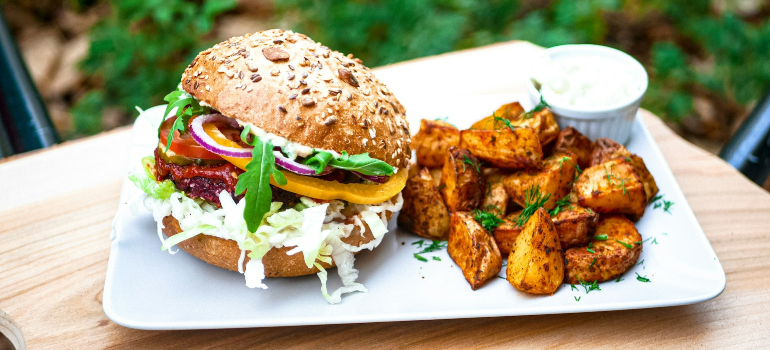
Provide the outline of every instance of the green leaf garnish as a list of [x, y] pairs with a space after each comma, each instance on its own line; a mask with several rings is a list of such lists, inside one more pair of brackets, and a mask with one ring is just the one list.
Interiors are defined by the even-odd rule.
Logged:
[[621, 244], [627, 248], [630, 249], [634, 248], [633, 247], [632, 245], [625, 242], [621, 241], [617, 239], [615, 239], [615, 241]]
[[585, 289], [586, 293], [587, 294], [594, 290], [601, 291], [596, 279], [592, 284], [591, 282], [590, 284], [584, 281], [579, 278], [577, 278], [582, 287]]
[[603, 235], [595, 235], [593, 238], [593, 240], [602, 241], [606, 241], [608, 238], [609, 237], [605, 234], [601, 234]]
[[[194, 115], [210, 114], [210, 107], [201, 106], [198, 100], [188, 93], [180, 89], [167, 94], [163, 100], [169, 103], [164, 113], [164, 120], [166, 119], [171, 111], [176, 107], [176, 114], [177, 118], [169, 131], [167, 143], [165, 151], [169, 149], [176, 131], [183, 133], [187, 131], [187, 126], [191, 117]], [[158, 132], [160, 136], [160, 126]]]
[[479, 162], [477, 163], [470, 159], [467, 155], [463, 155], [464, 158], [462, 162], [463, 162], [463, 171], [465, 171], [465, 164], [468, 164], [474, 167], [478, 173], [481, 173], [480, 166], [481, 166], [481, 162]]
[[392, 176], [394, 172], [393, 167], [383, 161], [369, 157], [367, 153], [350, 156], [347, 152], [343, 151], [340, 157], [334, 157], [331, 153], [322, 151], [314, 153], [311, 157], [302, 162], [317, 172], [315, 174], [320, 174], [327, 165], [335, 168], [352, 171], [356, 171], [364, 175], [377, 176]]
[[541, 94], [540, 97], [540, 102], [530, 111], [523, 114], [522, 114], [521, 118], [524, 119], [529, 119], [533, 117], [535, 112], [536, 113], [542, 110], [547, 107], [550, 107]]
[[495, 213], [477, 209], [472, 212], [475, 220], [481, 224], [488, 233], [490, 233], [505, 221], [500, 219]]
[[415, 253], [415, 254], [412, 255], [418, 260], [423, 262], [427, 262], [428, 260], [424, 257]]
[[517, 222], [517, 226], [523, 226], [536, 211], [537, 209], [541, 207], [547, 202], [550, 197], [550, 193], [544, 196], [540, 193], [538, 184], [536, 186], [528, 188], [525, 192], [525, 208], [519, 216]]
[[556, 202], [556, 206], [549, 212], [550, 216], [554, 217], [555, 216], [561, 211], [562, 207], [566, 206], [570, 204], [569, 197], [569, 195], [566, 195], [566, 196]]
[[244, 218], [250, 232], [255, 232], [259, 226], [265, 214], [269, 211], [272, 200], [272, 190], [270, 186], [270, 176], [272, 175], [275, 180], [278, 184], [285, 185], [286, 181], [285, 177], [275, 168], [275, 160], [273, 152], [273, 146], [271, 141], [264, 142], [257, 138], [253, 143], [252, 159], [246, 166], [246, 171], [239, 176], [235, 190], [237, 195], [245, 194], [244, 200], [246, 201], [244, 212]]
[[645, 276], [647, 275], [643, 276], [642, 276], [635, 272], [637, 276], [637, 280], [643, 282], [650, 282], [652, 281]]
[[441, 258], [437, 256], [433, 256], [433, 258], [432, 256], [433, 260], [437, 261], [441, 261]]
[[[420, 254], [428, 253], [440, 250], [447, 247], [448, 242], [444, 241], [444, 242], [437, 240], [433, 240], [432, 243], [420, 251], [414, 254], [414, 257], [420, 261], [427, 262], [428, 260]], [[412, 243], [414, 245], [418, 245], [418, 248], [422, 248], [424, 243], [423, 239]], [[440, 261], [440, 258], [434, 256], [433, 259]]]

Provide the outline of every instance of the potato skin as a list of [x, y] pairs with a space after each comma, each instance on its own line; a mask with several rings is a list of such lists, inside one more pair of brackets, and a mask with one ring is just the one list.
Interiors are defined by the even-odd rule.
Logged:
[[427, 168], [423, 168], [420, 172], [409, 178], [405, 187], [402, 192], [404, 203], [398, 218], [398, 222], [399, 226], [403, 227], [420, 236], [431, 239], [442, 240], [447, 240], [449, 233], [449, 213], [429, 171]]
[[518, 118], [518, 116], [524, 113], [524, 109], [519, 102], [513, 102], [511, 103], [505, 104], [500, 107], [490, 116], [484, 118], [474, 123], [471, 127], [471, 129], [486, 130], [492, 130], [499, 129], [505, 126], [503, 122], [494, 120], [496, 118], [500, 118], [510, 120], [514, 120]]
[[555, 152], [571, 152], [575, 154], [577, 158], [577, 164], [583, 169], [587, 168], [591, 161], [592, 147], [592, 143], [590, 139], [582, 134], [574, 128], [570, 126], [560, 131], [556, 139], [553, 150]]
[[486, 184], [486, 188], [481, 206], [483, 210], [494, 213], [499, 216], [504, 216], [507, 211], [510, 198], [503, 184], [503, 176], [497, 172], [492, 172], [485, 176], [483, 176]]
[[644, 214], [647, 203], [644, 188], [632, 165], [622, 158], [617, 158], [607, 162], [587, 168], [578, 178], [574, 185], [574, 190], [578, 198], [578, 202], [581, 206], [590, 208], [597, 212], [611, 214], [617, 213], [628, 214], [632, 219], [637, 220]]
[[642, 158], [637, 155], [631, 153], [622, 145], [608, 138], [599, 138], [594, 144], [591, 157], [591, 167], [614, 159], [624, 159], [633, 166], [644, 188], [647, 204], [655, 197], [659, 189], [652, 175], [647, 168]]
[[593, 235], [597, 225], [599, 217], [597, 213], [590, 209], [582, 207], [578, 205], [569, 205], [562, 208], [552, 219], [555, 228], [559, 237], [563, 251], [573, 247], [587, 245]]
[[451, 223], [447, 250], [450, 256], [461, 269], [465, 278], [473, 290], [478, 289], [485, 282], [496, 277], [502, 267], [502, 258], [495, 242], [479, 223], [475, 221], [472, 214], [467, 212], [453, 212], [451, 216]]
[[631, 163], [635, 170], [643, 186], [646, 198], [646, 203], [650, 203], [657, 193], [658, 193], [659, 189], [652, 175], [647, 168], [642, 158], [634, 154], [629, 157]]
[[574, 154], [570, 153], [558, 153], [548, 158], [544, 161], [542, 170], [522, 170], [506, 176], [503, 181], [504, 186], [513, 201], [522, 207], [526, 207], [526, 202], [527, 190], [536, 186], [543, 195], [551, 194], [544, 206], [547, 210], [553, 209], [557, 201], [570, 193], [572, 182], [574, 181], [576, 170], [573, 163]]
[[442, 167], [447, 150], [452, 146], [457, 146], [459, 142], [460, 132], [457, 128], [449, 123], [439, 120], [430, 120], [422, 119], [420, 129], [412, 138], [412, 147], [415, 151], [417, 164], [423, 167], [435, 168]]
[[520, 210], [511, 214], [504, 218], [504, 222], [497, 227], [492, 233], [499, 250], [502, 255], [509, 255], [518, 236], [524, 228], [523, 226], [519, 226], [517, 223], [518, 218], [522, 211]]
[[499, 168], [507, 169], [540, 168], [543, 152], [536, 132], [529, 128], [518, 128], [514, 131], [507, 127], [499, 130], [461, 130], [460, 135], [460, 147], [465, 148], [485, 162]]
[[439, 190], [449, 211], [470, 211], [477, 208], [481, 203], [485, 191], [483, 180], [480, 170], [480, 164], [478, 159], [465, 149], [454, 147], [450, 147], [447, 153], [442, 172]]
[[557, 234], [550, 217], [545, 209], [539, 208], [530, 218], [525, 225], [523, 231], [519, 234], [509, 255], [506, 273], [506, 278], [515, 288], [530, 294], [553, 294], [564, 281], [564, 260], [561, 245]]
[[545, 146], [557, 138], [560, 129], [551, 112], [548, 108], [543, 108], [542, 110], [528, 114], [519, 115], [511, 124], [515, 127], [528, 127], [532, 129], [537, 133], [541, 146]]
[[[607, 215], [600, 218], [595, 235], [607, 235], [607, 241], [593, 241], [593, 249], [595, 253], [588, 252], [585, 246], [568, 249], [565, 254], [566, 269], [565, 278], [565, 283], [577, 284], [581, 281], [591, 283], [595, 281], [600, 282], [612, 280], [623, 274], [631, 267], [635, 265], [642, 251], [642, 244], [636, 244], [643, 240], [632, 222], [628, 219], [620, 215]], [[632, 248], [628, 248], [615, 240], [630, 244]]]

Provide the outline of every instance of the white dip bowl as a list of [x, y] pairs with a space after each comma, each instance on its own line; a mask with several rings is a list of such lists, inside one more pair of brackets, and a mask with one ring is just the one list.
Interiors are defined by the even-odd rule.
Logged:
[[609, 47], [594, 45], [564, 45], [547, 49], [534, 65], [527, 83], [527, 95], [534, 106], [540, 102], [541, 95], [548, 104], [561, 128], [572, 126], [592, 140], [606, 136], [622, 144], [628, 140], [636, 114], [648, 85], [648, 77], [645, 69], [640, 63], [626, 53]]

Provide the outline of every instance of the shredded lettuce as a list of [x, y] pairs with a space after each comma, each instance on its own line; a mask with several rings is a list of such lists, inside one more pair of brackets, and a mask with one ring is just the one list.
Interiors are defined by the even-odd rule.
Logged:
[[158, 182], [150, 169], [155, 166], [154, 157], [150, 156], [142, 158], [142, 165], [145, 172], [135, 172], [128, 175], [128, 177], [135, 185], [149, 196], [155, 199], [167, 199], [175, 192], [177, 192], [175, 185], [169, 180]]

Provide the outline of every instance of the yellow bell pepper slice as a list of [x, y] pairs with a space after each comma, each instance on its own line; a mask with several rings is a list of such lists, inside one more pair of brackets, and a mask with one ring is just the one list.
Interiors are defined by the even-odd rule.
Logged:
[[[327, 181], [312, 177], [298, 175], [288, 171], [279, 170], [286, 177], [287, 185], [278, 185], [271, 176], [271, 184], [290, 192], [317, 199], [328, 200], [337, 199], [359, 204], [376, 204], [391, 199], [404, 189], [409, 172], [403, 169], [395, 174], [384, 184], [345, 184], [333, 181]], [[202, 129], [218, 143], [226, 147], [242, 148], [237, 143], [227, 139], [213, 124], [204, 124]], [[244, 171], [251, 158], [238, 158], [223, 156], [221, 157]]]

